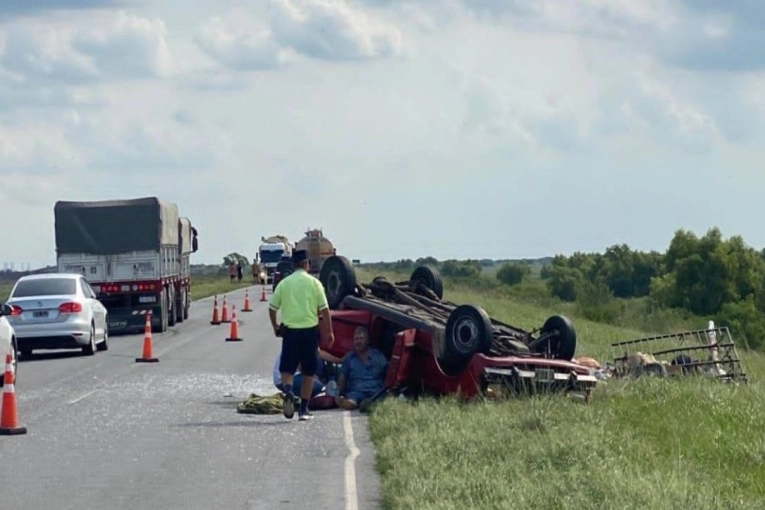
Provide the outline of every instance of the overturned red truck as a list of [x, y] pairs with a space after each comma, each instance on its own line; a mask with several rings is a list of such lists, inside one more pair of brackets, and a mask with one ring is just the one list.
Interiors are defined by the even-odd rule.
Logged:
[[370, 284], [358, 284], [353, 266], [344, 256], [332, 256], [324, 262], [319, 278], [324, 286], [331, 312], [335, 342], [331, 347], [322, 342], [322, 349], [340, 357], [353, 350], [353, 333], [359, 325], [369, 329], [372, 345], [382, 351], [390, 361], [385, 388], [391, 392], [425, 393], [439, 395], [458, 394], [467, 399], [486, 394], [488, 387], [497, 386], [519, 393], [553, 391], [579, 393], [588, 401], [597, 381], [588, 368], [573, 362], [577, 340], [575, 328], [568, 318], [558, 315], [550, 316], [538, 330], [530, 332], [493, 319], [479, 306], [467, 304], [459, 305], [443, 300], [443, 284], [439, 271], [428, 265], [416, 267], [408, 281], [394, 283], [378, 275]]

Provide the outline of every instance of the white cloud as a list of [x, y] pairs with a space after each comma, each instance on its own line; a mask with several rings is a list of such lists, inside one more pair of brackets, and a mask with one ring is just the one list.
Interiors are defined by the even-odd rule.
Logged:
[[350, 7], [346, 2], [339, 0], [306, 0], [302, 2], [295, 2], [291, 0], [273, 0], [274, 13], [272, 26], [275, 39], [285, 46], [289, 47], [306, 56], [326, 60], [352, 60], [394, 56], [401, 52], [402, 36], [398, 29], [357, 8]]
[[69, 23], [60, 19], [41, 20], [32, 19], [8, 24], [3, 31], [4, 47], [0, 64], [6, 71], [24, 76], [29, 80], [44, 79], [65, 82], [84, 83], [107, 79], [165, 76], [171, 72], [171, 59], [166, 40], [167, 30], [162, 20], [144, 18], [120, 11], [110, 16], [96, 15], [91, 17], [95, 25]]
[[[678, 226], [704, 230], [713, 223], [742, 234], [753, 244], [765, 244], [765, 235], [751, 213], [761, 200], [749, 191], [765, 185], [761, 170], [763, 123], [762, 39], [732, 7], [712, 15], [679, 0], [626, 1], [404, 0], [277, 0], [244, 4], [193, 0], [185, 4], [164, 0], [127, 11], [36, 12], [0, 25], [0, 202], [31, 219], [18, 244], [0, 249], [0, 260], [52, 260], [51, 209], [56, 200], [158, 195], [174, 201], [197, 223], [203, 243], [196, 259], [216, 262], [225, 251], [253, 252], [258, 237], [277, 230], [298, 238], [306, 226], [322, 226], [345, 254], [364, 259], [427, 255], [469, 257], [539, 256], [561, 251], [598, 249], [617, 241], [661, 250]], [[722, 213], [705, 205], [709, 188], [735, 197]], [[752, 51], [722, 56], [748, 39]]]
[[237, 9], [227, 15], [225, 20], [218, 16], [212, 18], [202, 26], [195, 39], [200, 48], [212, 58], [233, 69], [242, 71], [262, 69], [275, 69], [286, 63], [290, 57], [290, 52], [284, 49], [274, 40], [270, 31], [267, 27], [259, 26], [244, 13]]

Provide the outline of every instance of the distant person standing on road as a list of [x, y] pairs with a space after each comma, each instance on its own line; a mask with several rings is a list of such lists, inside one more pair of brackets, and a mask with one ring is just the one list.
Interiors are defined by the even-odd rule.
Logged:
[[243, 278], [243, 265], [241, 260], [240, 259], [237, 263], [237, 267], [236, 269], [238, 282], [239, 280], [240, 284]]
[[258, 261], [257, 254], [253, 261], [251, 271], [252, 269], [252, 273], [253, 283], [262, 283], [261, 279], [260, 278], [260, 265]]
[[[294, 271], [280, 282], [272, 295], [269, 305], [269, 317], [276, 336], [282, 338], [281, 358], [279, 367], [284, 395], [283, 413], [288, 420], [294, 416], [294, 402], [293, 377], [299, 364], [303, 375], [300, 391], [301, 399], [299, 413], [299, 420], [309, 420], [314, 417], [308, 408], [308, 403], [311, 398], [317, 367], [317, 354], [321, 334], [327, 337], [330, 347], [334, 341], [329, 309], [323, 285], [318, 279], [307, 272], [310, 264], [307, 250], [296, 250], [292, 257]], [[277, 311], [281, 311], [281, 324], [277, 324]], [[320, 331], [319, 315], [323, 319], [321, 325], [324, 329]]]

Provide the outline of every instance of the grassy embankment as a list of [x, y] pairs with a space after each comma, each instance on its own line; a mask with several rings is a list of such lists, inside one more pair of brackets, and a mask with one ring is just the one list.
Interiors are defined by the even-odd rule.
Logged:
[[[733, 387], [706, 380], [662, 380], [650, 378], [634, 381], [610, 381], [597, 388], [590, 406], [559, 396], [463, 404], [451, 399], [410, 403], [389, 399], [376, 408], [370, 418], [370, 431], [377, 450], [377, 466], [382, 476], [384, 507], [391, 509], [424, 509], [587, 508], [591, 509], [762, 508], [765, 497], [765, 443], [760, 429], [765, 421], [765, 385], [765, 357], [738, 346], [745, 368], [754, 382], [745, 387]], [[446, 300], [479, 304], [497, 318], [531, 330], [553, 313], [563, 313], [573, 319], [580, 339], [578, 353], [608, 360], [610, 343], [662, 331], [706, 327], [706, 320], [662, 312], [655, 317], [638, 315], [645, 303], [623, 303], [625, 328], [581, 319], [575, 305], [554, 305], [533, 281], [511, 290], [487, 281], [480, 285], [446, 282]], [[360, 270], [361, 281], [369, 281], [374, 274]]]

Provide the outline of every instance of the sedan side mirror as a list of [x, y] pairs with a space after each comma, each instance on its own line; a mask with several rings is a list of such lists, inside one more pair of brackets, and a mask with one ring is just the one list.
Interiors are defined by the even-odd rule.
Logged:
[[3, 303], [1, 304], [0, 305], [0, 316], [8, 316], [12, 315], [13, 311], [13, 309], [10, 305]]

